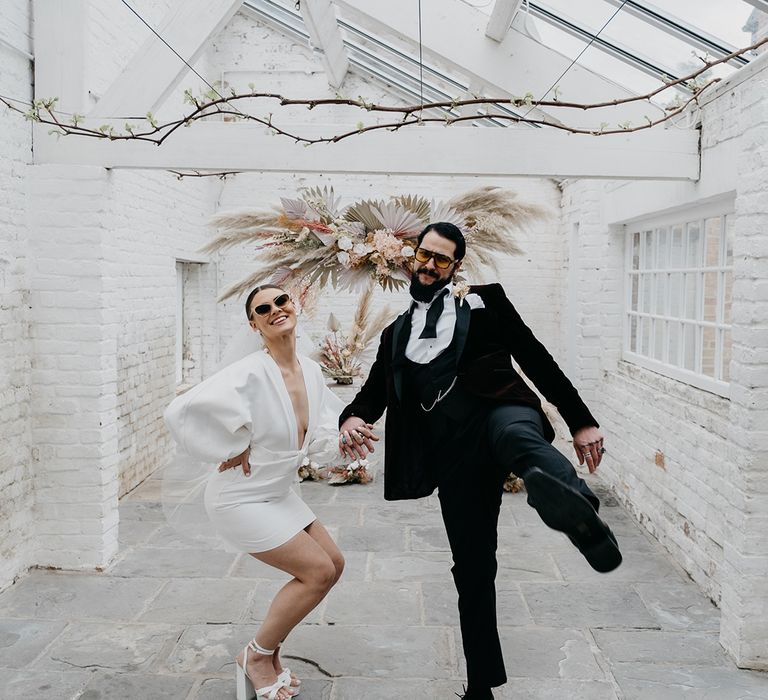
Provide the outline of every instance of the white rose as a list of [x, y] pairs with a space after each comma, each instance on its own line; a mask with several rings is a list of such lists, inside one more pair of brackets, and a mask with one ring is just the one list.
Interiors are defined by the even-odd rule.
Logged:
[[352, 250], [354, 254], [359, 256], [363, 256], [370, 252], [369, 246], [363, 243], [358, 243], [353, 246]]
[[338, 248], [343, 251], [347, 251], [353, 248], [353, 241], [348, 237], [344, 236], [338, 239], [337, 244]]
[[401, 255], [406, 258], [414, 256], [414, 249], [409, 246], [404, 246], [401, 251]]
[[350, 261], [350, 255], [346, 252], [341, 252], [337, 253], [336, 257], [339, 262], [344, 266], [348, 266]]

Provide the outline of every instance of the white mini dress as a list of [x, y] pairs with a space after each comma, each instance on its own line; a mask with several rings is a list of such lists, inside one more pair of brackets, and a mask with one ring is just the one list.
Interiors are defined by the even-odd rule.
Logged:
[[[231, 550], [258, 553], [275, 548], [286, 542], [317, 518], [292, 487], [298, 480], [296, 471], [306, 458], [321, 463], [339, 462], [337, 420], [343, 405], [327, 387], [319, 365], [305, 356], [299, 356], [309, 403], [309, 422], [303, 445], [298, 445], [298, 430], [295, 413], [279, 367], [267, 352], [258, 351], [226, 367], [173, 401], [165, 412], [166, 423], [181, 452], [195, 459], [214, 463], [205, 488], [205, 507], [214, 528]], [[246, 477], [240, 467], [218, 472], [218, 464], [243, 452], [250, 445], [251, 475]]]

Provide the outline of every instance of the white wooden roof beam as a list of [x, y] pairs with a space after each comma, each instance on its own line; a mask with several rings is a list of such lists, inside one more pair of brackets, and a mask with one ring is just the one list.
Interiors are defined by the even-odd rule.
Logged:
[[330, 86], [336, 89], [340, 88], [344, 81], [349, 65], [348, 59], [341, 32], [336, 20], [335, 8], [330, 0], [301, 0], [300, 11], [311, 42], [314, 48], [322, 53], [324, 66]]
[[35, 99], [58, 98], [56, 108], [64, 112], [84, 114], [88, 104], [88, 94], [85, 82], [85, 61], [87, 46], [86, 30], [88, 26], [87, 17], [89, 0], [33, 0], [34, 30], [33, 36], [35, 61]]
[[502, 41], [506, 35], [510, 27], [522, 4], [523, 0], [495, 0], [493, 9], [485, 31], [486, 36], [498, 42]]
[[[188, 169], [218, 171], [247, 171], [445, 175], [514, 176], [632, 179], [696, 180], [699, 172], [698, 132], [694, 130], [655, 130], [607, 136], [574, 135], [549, 129], [483, 129], [467, 127], [411, 127], [395, 132], [381, 131], [357, 135], [340, 142], [307, 147], [271, 133], [259, 124], [208, 122], [179, 130], [161, 146], [137, 141], [120, 142], [48, 135], [47, 127], [36, 125], [35, 162], [97, 165], [110, 168]], [[336, 132], [340, 126], [291, 125], [295, 132], [308, 137]]]
[[[115, 81], [107, 90], [88, 116], [108, 117], [141, 116], [155, 109], [178, 84], [189, 69], [161, 40], [147, 29], [149, 36]], [[154, 29], [191, 65], [195, 62], [206, 46], [210, 38], [220, 31], [240, 7], [242, 0], [176, 0], [163, 19]]]
[[[567, 57], [512, 28], [500, 43], [485, 37], [488, 16], [458, 0], [443, 0], [422, 5], [422, 46], [430, 60], [447, 64], [456, 72], [482, 81], [490, 92], [497, 88], [501, 94], [524, 95], [530, 92], [538, 99], [572, 63]], [[418, 19], [416, 5], [412, 0], [389, 0], [386, 4], [376, 0], [335, 0], [345, 20], [349, 18], [377, 34], [398, 37], [412, 45], [418, 45]], [[630, 90], [577, 64], [570, 68], [558, 83], [560, 100], [594, 103], [634, 96]], [[614, 124], [627, 121], [637, 124], [646, 122], [645, 114], [652, 118], [660, 114], [660, 110], [645, 102], [601, 110], [597, 112], [557, 109], [550, 112], [554, 118], [574, 126], [596, 128], [603, 122]]]

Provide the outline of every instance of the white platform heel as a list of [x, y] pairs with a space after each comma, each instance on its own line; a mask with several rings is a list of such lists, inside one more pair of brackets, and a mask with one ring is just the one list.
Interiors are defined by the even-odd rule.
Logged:
[[[237, 700], [276, 700], [279, 691], [287, 686], [279, 677], [274, 684], [257, 689], [255, 689], [243, 666], [236, 662], [236, 694]], [[245, 646], [244, 653], [243, 664], [247, 666], [249, 650], [261, 655], [272, 656], [276, 650], [268, 650], [263, 648], [253, 639]]]
[[[281, 680], [293, 697], [299, 696], [300, 692], [301, 680], [294, 677], [288, 667], [284, 667], [282, 671], [278, 676], [278, 680]], [[278, 649], [282, 646], [278, 643], [277, 647]]]

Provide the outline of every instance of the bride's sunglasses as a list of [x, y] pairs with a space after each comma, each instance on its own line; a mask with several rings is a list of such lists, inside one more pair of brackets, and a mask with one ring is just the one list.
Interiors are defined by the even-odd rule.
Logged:
[[269, 314], [274, 306], [275, 308], [280, 309], [284, 307], [292, 301], [288, 293], [283, 293], [273, 299], [272, 303], [266, 303], [260, 304], [254, 307], [251, 312], [251, 318], [255, 314], [262, 316]]
[[435, 266], [441, 269], [447, 269], [455, 260], [446, 255], [437, 253], [420, 247], [417, 247], [414, 254], [416, 260], [425, 265], [430, 259], [434, 259]]

